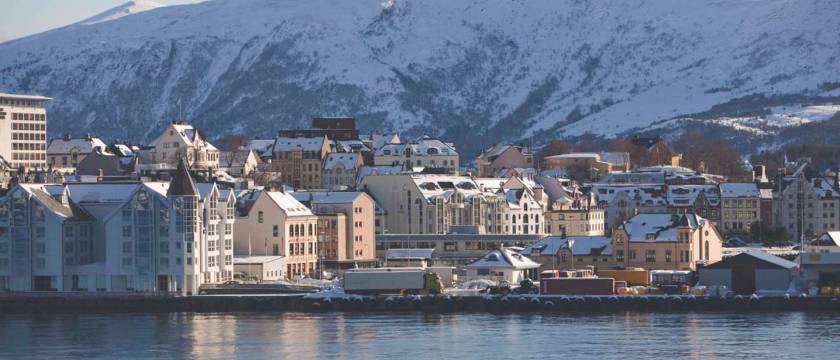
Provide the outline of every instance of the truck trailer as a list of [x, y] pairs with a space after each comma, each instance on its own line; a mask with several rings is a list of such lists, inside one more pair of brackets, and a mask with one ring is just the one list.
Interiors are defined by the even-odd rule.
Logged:
[[422, 268], [395, 267], [390, 268], [351, 269], [344, 272], [343, 286], [346, 293], [377, 295], [384, 294], [416, 294], [420, 295], [441, 294], [442, 286], [440, 278], [436, 273]]

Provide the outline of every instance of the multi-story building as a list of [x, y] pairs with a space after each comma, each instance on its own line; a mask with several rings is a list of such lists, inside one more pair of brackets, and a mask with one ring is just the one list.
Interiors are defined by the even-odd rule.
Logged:
[[718, 261], [722, 258], [722, 239], [714, 225], [709, 221], [695, 214], [683, 214], [679, 215], [665, 214], [640, 214], [631, 218], [612, 233], [614, 259], [615, 263], [627, 267], [637, 267], [651, 269], [695, 270], [698, 261], [709, 264]]
[[232, 255], [233, 212], [235, 199], [231, 191], [218, 189], [214, 184], [195, 184], [182, 161], [178, 167], [171, 182], [74, 183], [62, 185], [19, 185], [0, 201], [0, 265], [9, 264], [4, 275], [1, 265], [0, 274], [11, 291], [53, 290], [62, 291], [108, 291], [165, 292], [183, 294], [197, 294], [202, 285], [220, 283], [232, 279], [233, 270]]
[[45, 104], [50, 98], [41, 96], [21, 95], [0, 93], [0, 157], [4, 158], [15, 168], [22, 167], [46, 169], [47, 165], [46, 142], [46, 133], [47, 121]]
[[668, 204], [665, 186], [657, 184], [639, 184], [635, 185], [625, 184], [598, 184], [592, 184], [591, 191], [595, 196], [599, 206], [605, 210], [605, 229], [612, 229], [619, 226], [626, 220], [640, 213], [668, 213]]
[[533, 151], [528, 147], [516, 145], [497, 144], [482, 151], [476, 159], [477, 169], [477, 177], [491, 177], [499, 171], [507, 169], [522, 168], [534, 168], [534, 162]]
[[[568, 169], [579, 169], [585, 171], [597, 170], [597, 176], [613, 172], [624, 172], [630, 170], [630, 157], [629, 153], [619, 152], [604, 152], [600, 153], [572, 153], [550, 156], [543, 159], [543, 168]], [[594, 178], [593, 174], [587, 174], [590, 178]]]
[[616, 266], [613, 245], [613, 240], [607, 236], [549, 236], [525, 248], [522, 254], [541, 264], [543, 268], [560, 270], [573, 269], [580, 269], [590, 265], [599, 268], [611, 268]]
[[317, 235], [318, 217], [308, 208], [287, 192], [256, 189], [239, 195], [237, 207], [237, 226], [234, 232], [234, 251], [237, 256], [286, 256], [287, 276], [291, 277], [312, 274], [316, 271], [318, 258], [317, 251]]
[[87, 135], [83, 138], [72, 138], [69, 134], [65, 134], [62, 138], [52, 139], [47, 147], [47, 160], [49, 167], [60, 172], [71, 173], [75, 171], [79, 163], [87, 156], [96, 151], [105, 152], [108, 146], [99, 138], [91, 135]]
[[806, 240], [814, 239], [819, 233], [840, 230], [840, 189], [834, 179], [826, 178], [810, 171], [807, 163], [799, 166], [793, 174], [780, 178], [777, 185], [779, 190], [774, 193], [773, 211], [775, 220], [773, 225], [784, 227], [795, 242], [799, 241], [804, 234]]
[[408, 171], [415, 168], [437, 169], [452, 174], [457, 174], [459, 170], [459, 156], [452, 143], [446, 143], [440, 140], [425, 136], [412, 142], [395, 144], [387, 144], [376, 150], [374, 154], [374, 165], [379, 166], [389, 165], [394, 166], [401, 166]]
[[202, 134], [189, 123], [182, 121], [174, 121], [167, 128], [151, 145], [148, 158], [142, 159], [144, 164], [140, 167], [150, 170], [167, 170], [174, 169], [182, 158], [186, 159], [191, 170], [207, 170], [219, 168], [219, 150], [209, 142]]
[[355, 188], [357, 175], [363, 164], [361, 153], [347, 152], [335, 153], [329, 153], [324, 160], [322, 168], [322, 189], [331, 190], [351, 189]]
[[757, 186], [755, 183], [720, 183], [721, 211], [720, 229], [724, 235], [734, 233], [749, 233], [750, 229], [752, 225], [761, 221], [761, 195]]
[[552, 235], [567, 236], [603, 236], [605, 233], [605, 212], [603, 208], [599, 207], [593, 196], [583, 196], [568, 203], [554, 202], [545, 214], [546, 232]]
[[384, 227], [390, 233], [421, 234], [425, 233], [440, 234], [448, 233], [451, 226], [464, 225], [480, 226], [485, 233], [531, 234], [542, 234], [544, 230], [544, 222], [542, 190], [539, 186], [533, 187], [517, 178], [503, 179], [475, 179], [464, 176], [425, 174], [398, 174], [388, 175], [366, 176], [362, 181], [362, 189], [372, 195], [383, 209], [385, 221]]
[[373, 198], [363, 192], [297, 192], [292, 195], [299, 201], [310, 208], [318, 217], [319, 224], [317, 228], [319, 260], [324, 270], [335, 270], [371, 266], [376, 264], [374, 230], [375, 212], [375, 204]]
[[317, 189], [321, 187], [321, 168], [324, 160], [331, 150], [331, 141], [324, 135], [317, 137], [280, 137], [276, 138], [270, 150], [272, 157], [272, 167], [273, 171], [281, 173], [283, 181], [294, 188], [309, 189]]
[[717, 185], [669, 185], [667, 196], [669, 212], [673, 214], [696, 214], [710, 221], [717, 226], [720, 220], [720, 193]]

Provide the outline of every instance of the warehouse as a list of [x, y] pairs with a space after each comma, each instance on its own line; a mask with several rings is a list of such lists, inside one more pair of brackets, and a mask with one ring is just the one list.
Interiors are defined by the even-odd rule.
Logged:
[[699, 270], [699, 285], [710, 286], [725, 286], [736, 294], [747, 295], [763, 291], [786, 291], [797, 270], [797, 264], [779, 257], [756, 250], [752, 250], [724, 259]]

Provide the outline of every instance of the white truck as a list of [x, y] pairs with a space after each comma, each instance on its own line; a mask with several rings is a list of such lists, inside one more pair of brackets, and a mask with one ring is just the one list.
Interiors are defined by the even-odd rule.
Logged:
[[343, 286], [345, 293], [368, 294], [441, 294], [442, 286], [439, 276], [435, 273], [422, 268], [395, 267], [389, 268], [351, 269], [344, 272]]

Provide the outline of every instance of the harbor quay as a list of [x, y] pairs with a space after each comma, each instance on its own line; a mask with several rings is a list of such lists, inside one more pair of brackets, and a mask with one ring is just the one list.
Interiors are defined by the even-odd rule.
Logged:
[[94, 295], [74, 296], [70, 294], [31, 294], [0, 295], [0, 313], [10, 314], [31, 313], [171, 313], [182, 312], [205, 313], [233, 313], [252, 312], [256, 313], [313, 312], [412, 312], [435, 313], [604, 313], [629, 312], [731, 312], [735, 313], [756, 312], [840, 312], [840, 298], [828, 296], [776, 296], [772, 297], [750, 296], [719, 297], [711, 296], [677, 295], [587, 296], [527, 295], [476, 295], [454, 296], [439, 295], [383, 296], [364, 296], [354, 295], [330, 297], [299, 294], [209, 295], [180, 297], [145, 295]]

